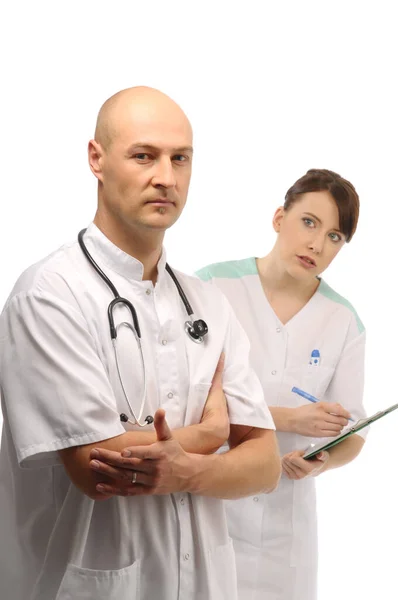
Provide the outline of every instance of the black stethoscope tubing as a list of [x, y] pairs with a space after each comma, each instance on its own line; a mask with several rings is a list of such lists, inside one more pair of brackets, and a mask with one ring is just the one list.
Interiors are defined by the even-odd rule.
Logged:
[[[83, 240], [86, 229], [82, 229], [78, 235], [78, 243], [83, 253], [96, 272], [107, 285], [114, 295], [114, 299], [110, 303], [107, 310], [111, 339], [114, 344], [117, 337], [117, 329], [114, 323], [113, 313], [114, 307], [118, 304], [122, 304], [128, 308], [132, 316], [135, 331], [140, 349], [144, 372], [144, 382], [145, 380], [145, 366], [143, 360], [141, 341], [141, 333], [137, 313], [132, 303], [125, 298], [121, 297], [116, 287], [113, 283], [102, 270], [90, 254]], [[174, 282], [187, 313], [190, 318], [190, 321], [185, 322], [185, 330], [191, 339], [197, 343], [202, 343], [205, 335], [209, 332], [207, 325], [203, 320], [199, 319], [195, 321], [193, 319], [194, 314], [191, 306], [178, 280], [170, 267], [166, 262], [165, 268]], [[136, 417], [126, 394], [122, 381], [120, 379], [124, 394], [128, 405], [136, 424], [143, 426], [140, 422], [140, 417]], [[120, 416], [121, 422], [131, 422], [123, 412]], [[153, 422], [153, 417], [149, 416], [145, 420], [145, 424], [149, 424]]]

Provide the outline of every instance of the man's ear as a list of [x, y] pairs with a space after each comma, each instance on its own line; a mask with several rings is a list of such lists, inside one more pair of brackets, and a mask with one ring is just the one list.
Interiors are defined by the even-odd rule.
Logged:
[[99, 181], [102, 181], [102, 164], [103, 150], [100, 144], [94, 140], [90, 140], [88, 144], [88, 160], [90, 168], [92, 172]]

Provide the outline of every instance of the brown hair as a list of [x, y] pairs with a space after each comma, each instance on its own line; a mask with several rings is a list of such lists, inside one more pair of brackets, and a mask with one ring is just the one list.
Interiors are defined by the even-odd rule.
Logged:
[[332, 196], [336, 203], [339, 214], [339, 229], [345, 235], [347, 243], [351, 240], [355, 232], [357, 226], [359, 214], [359, 197], [353, 185], [348, 181], [335, 172], [324, 169], [310, 169], [304, 176], [297, 180], [287, 192], [285, 198], [284, 209], [288, 210], [294, 203], [300, 199], [300, 195], [310, 192], [323, 191], [328, 191]]

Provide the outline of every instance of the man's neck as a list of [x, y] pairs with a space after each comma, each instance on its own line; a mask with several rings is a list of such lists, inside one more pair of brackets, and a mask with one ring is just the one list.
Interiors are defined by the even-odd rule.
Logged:
[[120, 224], [104, 218], [97, 212], [93, 222], [104, 235], [114, 244], [124, 252], [130, 255], [143, 264], [144, 269], [143, 280], [151, 280], [155, 285], [157, 278], [157, 265], [161, 255], [164, 236], [164, 231], [137, 228], [133, 230]]

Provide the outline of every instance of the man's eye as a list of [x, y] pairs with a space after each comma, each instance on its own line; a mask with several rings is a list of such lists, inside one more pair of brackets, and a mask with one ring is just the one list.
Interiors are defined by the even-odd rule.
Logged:
[[175, 155], [174, 157], [173, 155], [173, 160], [177, 162], [185, 162], [189, 159], [184, 155]]
[[135, 155], [134, 154], [134, 158], [138, 159], [139, 160], [147, 160], [149, 159], [149, 155], [146, 153], [139, 153]]

